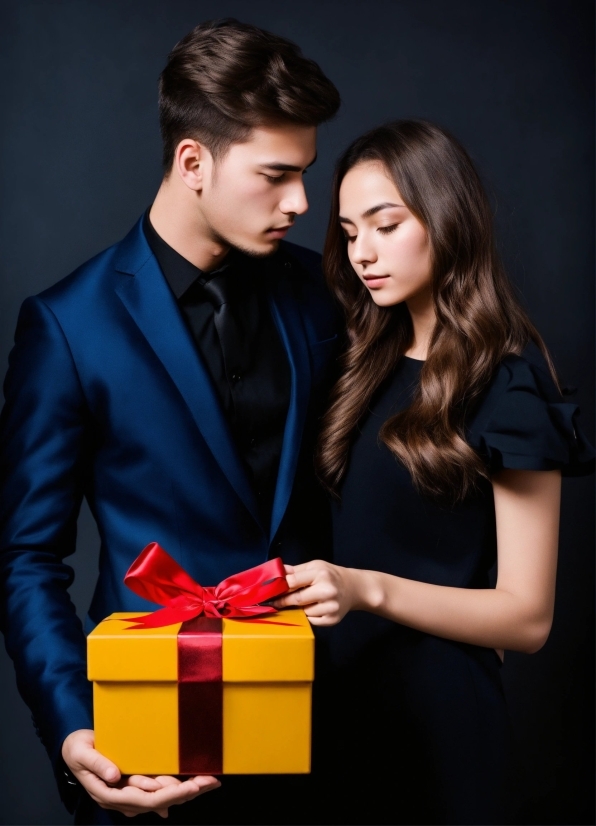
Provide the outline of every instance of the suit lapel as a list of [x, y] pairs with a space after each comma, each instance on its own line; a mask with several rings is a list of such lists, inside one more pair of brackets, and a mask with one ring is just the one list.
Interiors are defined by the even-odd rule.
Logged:
[[272, 315], [287, 353], [291, 374], [291, 392], [289, 408], [285, 426], [283, 442], [271, 519], [270, 542], [274, 538], [286, 510], [292, 490], [309, 400], [311, 379], [309, 354], [306, 337], [296, 299], [292, 295], [288, 281], [281, 279], [273, 285], [270, 295], [270, 304]]
[[208, 446], [238, 495], [257, 522], [261, 524], [255, 495], [238, 454], [210, 377], [201, 359], [155, 258], [150, 251], [140, 222], [122, 243], [121, 254], [115, 268], [129, 275], [116, 287], [116, 292], [134, 321], [164, 366], [187, 405]]

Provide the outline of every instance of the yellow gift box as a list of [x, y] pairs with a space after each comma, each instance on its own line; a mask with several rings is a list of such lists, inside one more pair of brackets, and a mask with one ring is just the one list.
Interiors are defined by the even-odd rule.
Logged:
[[100, 623], [88, 637], [88, 678], [93, 681], [95, 747], [115, 763], [124, 774], [220, 774], [308, 773], [310, 769], [312, 679], [314, 675], [314, 636], [303, 610], [293, 609], [252, 619], [200, 618], [163, 627], [132, 627], [124, 620], [138, 616], [131, 613], [115, 613]]

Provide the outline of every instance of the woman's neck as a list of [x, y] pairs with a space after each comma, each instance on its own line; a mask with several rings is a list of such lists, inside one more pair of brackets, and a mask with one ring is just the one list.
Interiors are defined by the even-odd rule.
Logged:
[[412, 321], [413, 331], [412, 342], [405, 355], [418, 360], [426, 360], [430, 343], [436, 320], [432, 295], [430, 289], [423, 294], [407, 299], [406, 304]]

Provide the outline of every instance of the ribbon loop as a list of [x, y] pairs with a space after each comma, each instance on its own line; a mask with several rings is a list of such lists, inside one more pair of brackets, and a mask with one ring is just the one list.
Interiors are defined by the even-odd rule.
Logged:
[[227, 617], [232, 618], [253, 617], [277, 612], [275, 607], [259, 604], [289, 591], [281, 558], [273, 559], [224, 580], [217, 585], [204, 587], [192, 579], [176, 561], [155, 541], [146, 546], [129, 568], [124, 578], [125, 584], [139, 596], [164, 607], [154, 612], [126, 620], [135, 623], [128, 628], [155, 628], [187, 621], [202, 615], [217, 618]]

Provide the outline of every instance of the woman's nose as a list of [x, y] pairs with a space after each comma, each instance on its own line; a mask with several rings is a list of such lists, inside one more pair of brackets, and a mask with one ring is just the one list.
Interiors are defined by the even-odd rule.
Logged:
[[360, 234], [353, 243], [350, 252], [350, 257], [352, 262], [363, 266], [367, 264], [373, 263], [378, 259], [372, 243], [364, 234]]

